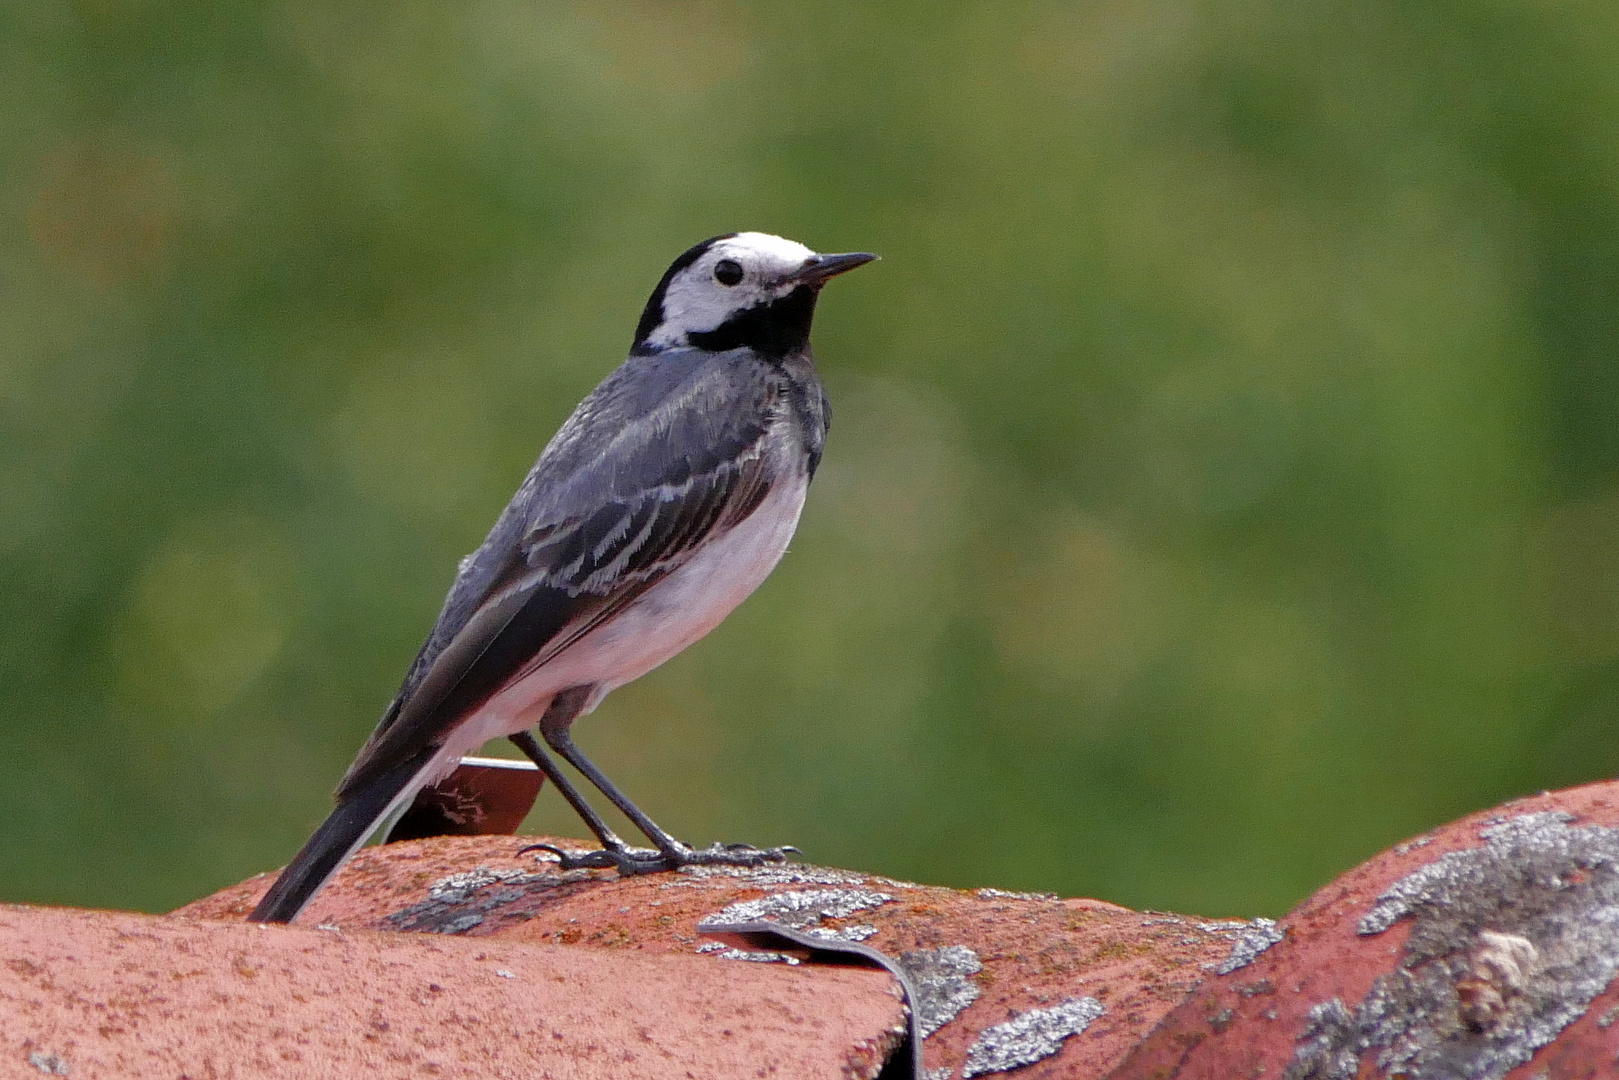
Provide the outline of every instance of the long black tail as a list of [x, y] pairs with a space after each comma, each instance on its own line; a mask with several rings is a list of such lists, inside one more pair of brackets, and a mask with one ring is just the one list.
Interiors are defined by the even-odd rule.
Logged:
[[380, 774], [342, 800], [277, 879], [248, 918], [258, 922], [291, 922], [369, 835], [396, 799], [431, 761], [440, 748], [429, 745], [413, 757]]

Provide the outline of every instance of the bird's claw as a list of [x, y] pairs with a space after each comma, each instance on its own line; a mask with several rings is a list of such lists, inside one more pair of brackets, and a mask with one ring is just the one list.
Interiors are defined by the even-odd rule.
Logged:
[[565, 850], [549, 844], [534, 844], [520, 849], [519, 854], [540, 850], [554, 854], [560, 870], [566, 871], [580, 869], [617, 869], [622, 876], [632, 876], [667, 869], [665, 856], [654, 849], [597, 849], [580, 852]]

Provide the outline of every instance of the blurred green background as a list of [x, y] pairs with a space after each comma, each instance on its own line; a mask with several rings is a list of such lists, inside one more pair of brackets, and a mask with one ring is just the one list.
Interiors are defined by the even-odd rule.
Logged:
[[[329, 808], [328, 792], [391, 694], [451, 579], [557, 424], [623, 355], [644, 297], [674, 254], [711, 233], [752, 228], [885, 259], [827, 290], [815, 339], [837, 419], [794, 549], [765, 587], [706, 641], [611, 699], [578, 729], [582, 745], [658, 819], [684, 838], [798, 843], [811, 859], [946, 884], [1053, 890], [1163, 909], [1270, 915], [1400, 837], [1509, 796], [1619, 772], [1619, 7], [1587, 1], [1089, 0], [1077, 3], [893, 4], [5, 0], [0, 13], [0, 899], [162, 909], [285, 861]], [[528, 825], [580, 834], [558, 798], [547, 792]]]

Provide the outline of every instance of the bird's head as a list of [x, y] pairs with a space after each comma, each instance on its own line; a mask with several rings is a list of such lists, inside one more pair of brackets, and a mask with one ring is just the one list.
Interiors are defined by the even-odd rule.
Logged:
[[682, 253], [668, 269], [649, 299], [638, 326], [632, 352], [646, 354], [685, 345], [716, 351], [748, 346], [770, 356], [782, 356], [806, 345], [817, 294], [827, 279], [876, 259], [868, 253], [818, 254], [801, 244], [776, 236], [755, 232], [743, 232], [707, 239]]

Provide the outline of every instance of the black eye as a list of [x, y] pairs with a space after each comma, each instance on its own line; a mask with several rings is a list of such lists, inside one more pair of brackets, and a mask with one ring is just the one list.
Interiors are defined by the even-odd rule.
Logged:
[[716, 264], [713, 271], [715, 279], [720, 283], [728, 287], [738, 284], [744, 278], [744, 271], [740, 264], [733, 260], [723, 259]]

